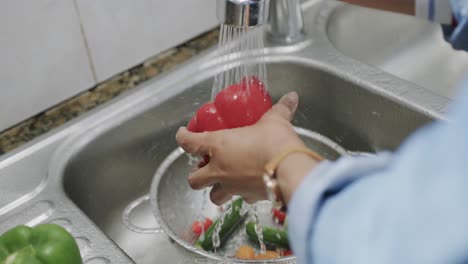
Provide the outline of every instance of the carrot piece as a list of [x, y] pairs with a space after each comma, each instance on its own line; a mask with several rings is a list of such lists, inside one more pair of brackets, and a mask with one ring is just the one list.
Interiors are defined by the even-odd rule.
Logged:
[[281, 256], [275, 251], [271, 251], [269, 250], [264, 253], [266, 254], [260, 254], [256, 256], [255, 257], [256, 260], [263, 260], [279, 258]]
[[236, 258], [241, 259], [250, 260], [255, 259], [255, 253], [253, 248], [247, 245], [243, 245], [237, 250], [236, 254]]

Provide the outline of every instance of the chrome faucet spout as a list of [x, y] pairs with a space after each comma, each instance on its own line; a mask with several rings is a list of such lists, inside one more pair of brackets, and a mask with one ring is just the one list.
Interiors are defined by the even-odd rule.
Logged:
[[302, 13], [300, 5], [300, 0], [218, 0], [217, 5], [218, 16], [220, 23], [237, 27], [253, 27], [265, 24], [269, 19], [270, 27], [270, 34], [272, 41], [284, 44], [291, 44], [302, 40], [304, 35], [304, 27]]
[[218, 0], [218, 16], [220, 23], [237, 27], [255, 27], [263, 24], [266, 22], [267, 12], [266, 4], [267, 0]]

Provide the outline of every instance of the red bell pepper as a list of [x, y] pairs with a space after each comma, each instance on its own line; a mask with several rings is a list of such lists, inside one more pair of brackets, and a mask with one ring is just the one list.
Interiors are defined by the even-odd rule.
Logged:
[[283, 224], [286, 218], [286, 213], [278, 209], [274, 208], [273, 211], [273, 219], [277, 221], [279, 222], [277, 223]]
[[204, 222], [199, 221], [195, 221], [192, 225], [192, 231], [198, 236], [200, 236], [202, 233], [207, 231], [210, 226], [211, 226], [213, 222], [211, 219], [207, 218], [206, 217]]
[[272, 106], [271, 98], [263, 83], [255, 77], [248, 77], [243, 79], [240, 83], [232, 85], [220, 91], [215, 98], [214, 102], [207, 103], [201, 107], [190, 121], [188, 125], [188, 130], [194, 132], [216, 131], [217, 130], [242, 127], [255, 124]]
[[194, 117], [190, 121], [187, 128], [189, 131], [196, 132], [214, 131], [228, 128], [223, 119], [216, 108], [214, 103], [210, 102], [205, 104], [199, 109]]
[[272, 107], [271, 99], [262, 82], [253, 76], [249, 78], [244, 78], [241, 83], [232, 85], [218, 93], [215, 99], [214, 103], [219, 113], [229, 128], [235, 128], [247, 126], [255, 124], [263, 115], [266, 112]]
[[[234, 84], [220, 91], [215, 98], [214, 102], [209, 102], [203, 105], [192, 118], [188, 124], [187, 129], [192, 132], [196, 132], [215, 131], [225, 129], [235, 128], [247, 126], [255, 124], [272, 106], [271, 98], [263, 83], [255, 77], [245, 77], [240, 83]], [[198, 166], [200, 168], [209, 163], [209, 157], [205, 156]]]

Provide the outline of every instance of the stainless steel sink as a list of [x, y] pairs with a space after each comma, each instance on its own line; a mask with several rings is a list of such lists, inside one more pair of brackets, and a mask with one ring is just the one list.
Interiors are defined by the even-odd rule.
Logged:
[[[123, 225], [120, 217], [125, 207], [132, 201], [148, 192], [148, 187], [158, 166], [176, 147], [174, 135], [179, 126], [185, 125], [198, 106], [195, 102], [204, 102], [209, 100], [211, 79], [188, 87], [181, 93], [123, 123], [118, 123], [113, 127], [92, 136], [84, 135], [90, 140], [82, 145], [72, 149], [72, 153], [63, 170], [65, 192], [78, 207], [138, 263], [152, 263], [148, 255], [161, 254], [153, 249], [162, 247], [158, 238], [166, 235], [139, 235], [129, 230]], [[415, 129], [431, 120], [431, 117], [417, 112], [374, 93], [318, 67], [301, 62], [269, 63], [269, 87], [274, 99], [289, 91], [294, 90], [300, 94], [301, 103], [293, 123], [297, 126], [319, 132], [339, 143], [348, 150], [363, 152], [372, 152], [384, 149], [394, 149]], [[142, 210], [139, 214], [140, 221], [149, 222], [153, 217], [150, 210]], [[134, 243], [129, 241], [145, 241], [145, 243]]]
[[404, 79], [431, 90], [438, 94], [449, 98], [453, 96], [456, 85], [464, 75], [468, 73], [468, 53], [463, 51], [455, 51], [444, 39], [440, 24], [428, 22], [424, 20], [409, 16], [357, 7], [350, 5], [340, 5], [334, 8], [328, 23], [327, 31], [330, 39], [334, 46], [344, 54], [377, 67], [398, 77]]
[[[217, 60], [218, 50], [214, 49], [169, 73], [138, 88], [13, 152], [0, 158], [0, 233], [20, 223], [35, 224], [43, 222], [54, 222], [66, 226], [78, 240], [86, 263], [192, 263], [191, 259], [163, 233], [155, 234], [140, 234], [126, 228], [122, 221], [122, 212], [127, 205], [149, 191], [149, 184], [158, 165], [176, 146], [174, 134], [178, 127], [185, 124], [200, 104], [209, 99], [212, 78], [224, 67], [244, 63], [258, 63], [258, 54], [244, 54], [228, 63]], [[333, 11], [337, 8], [334, 2], [321, 4], [315, 1], [304, 4], [307, 39], [292, 46], [279, 46], [268, 43], [265, 60], [267, 64], [269, 89], [275, 100], [288, 91], [298, 91], [301, 100], [294, 124], [320, 133], [332, 139], [348, 150], [370, 152], [396, 149], [412, 131], [434, 119], [443, 118], [449, 99], [357, 59], [346, 56], [331, 44], [328, 33]], [[134, 211], [132, 221], [146, 227], [158, 226], [146, 204]]]

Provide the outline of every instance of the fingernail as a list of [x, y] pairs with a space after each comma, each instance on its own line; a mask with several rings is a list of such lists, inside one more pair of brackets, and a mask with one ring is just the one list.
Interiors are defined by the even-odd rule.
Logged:
[[296, 111], [296, 110], [298, 106], [298, 94], [295, 92], [291, 92], [286, 95], [287, 101], [287, 103], [290, 108], [293, 112]]
[[175, 135], [176, 140], [178, 140], [180, 136], [181, 131], [182, 131], [186, 128], [183, 126], [181, 127], [180, 127], [176, 133], [176, 137]]

